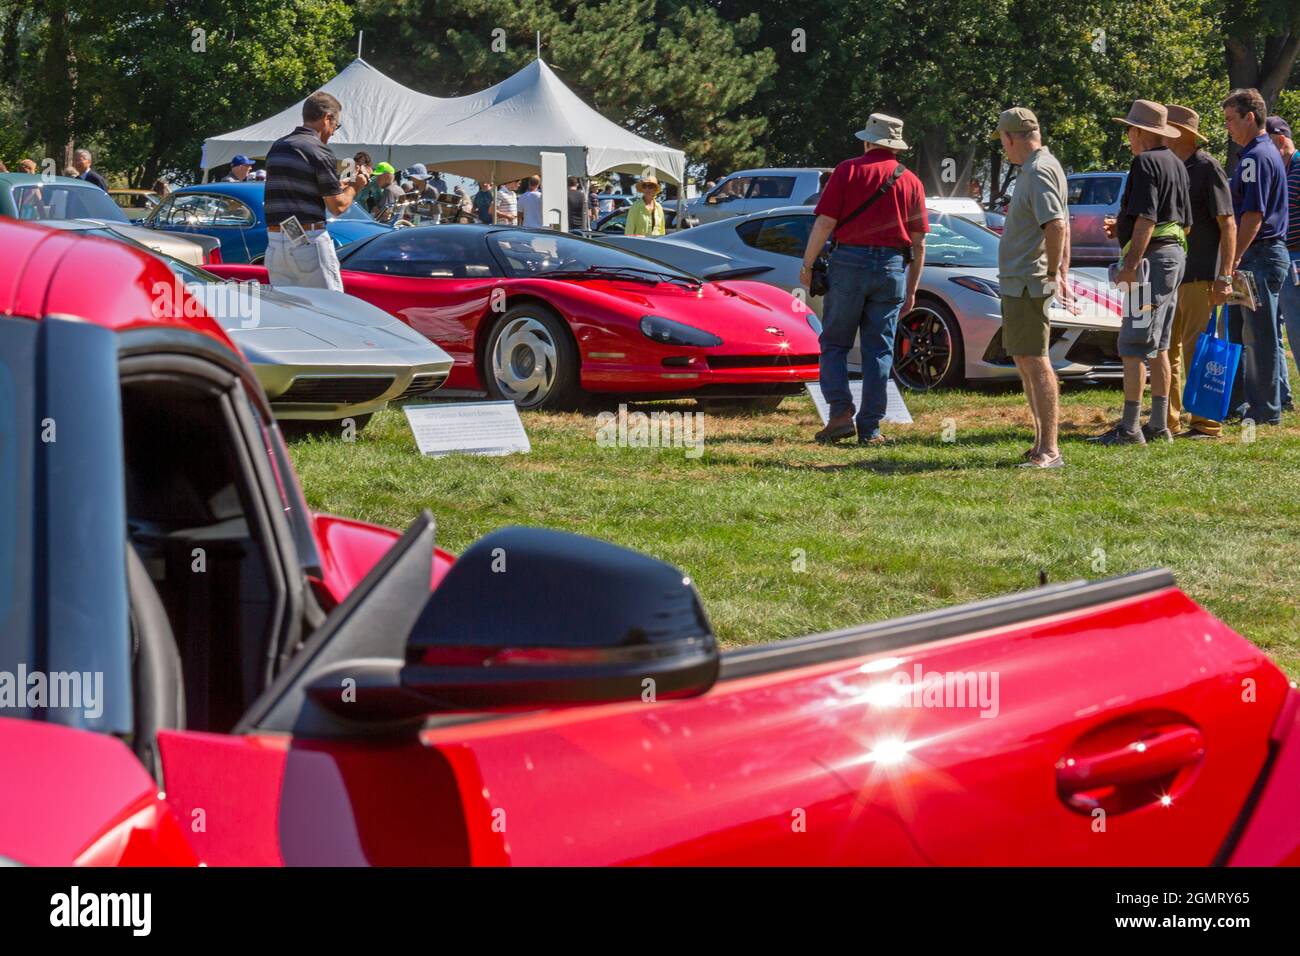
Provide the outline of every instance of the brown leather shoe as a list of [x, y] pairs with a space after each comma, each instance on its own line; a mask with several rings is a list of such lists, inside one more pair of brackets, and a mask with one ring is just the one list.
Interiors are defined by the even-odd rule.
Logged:
[[854, 437], [856, 433], [856, 427], [854, 423], [854, 410], [850, 409], [842, 414], [831, 417], [825, 427], [813, 436], [818, 443], [831, 443], [843, 438]]

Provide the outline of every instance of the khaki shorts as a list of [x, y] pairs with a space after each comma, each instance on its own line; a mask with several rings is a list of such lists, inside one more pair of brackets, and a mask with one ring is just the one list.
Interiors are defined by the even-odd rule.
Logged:
[[1021, 357], [1036, 356], [1047, 357], [1049, 350], [1050, 327], [1047, 306], [1051, 296], [1031, 296], [1027, 291], [1018, 296], [1012, 297], [1005, 295], [1001, 296], [1002, 320], [1002, 346], [1007, 355]]

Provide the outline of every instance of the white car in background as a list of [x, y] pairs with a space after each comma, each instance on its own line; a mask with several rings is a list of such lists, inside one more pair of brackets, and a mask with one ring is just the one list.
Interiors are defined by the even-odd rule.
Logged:
[[[822, 175], [831, 173], [830, 168], [765, 168], [738, 171], [728, 175], [718, 182], [714, 189], [686, 203], [687, 222], [707, 223], [796, 204], [805, 204], [820, 191]], [[676, 208], [676, 203], [665, 203], [666, 208]]]
[[[977, 382], [1018, 379], [1014, 363], [1002, 347], [997, 258], [999, 236], [967, 220], [932, 208], [925, 263], [913, 312], [899, 318], [895, 352], [895, 376], [902, 386], [919, 391]], [[772, 284], [804, 297], [798, 272], [815, 217], [812, 206], [788, 206], [654, 238], [599, 235], [592, 237], [714, 280], [742, 277]], [[1076, 315], [1052, 303], [1049, 357], [1061, 379], [1108, 380], [1123, 377], [1117, 350], [1120, 308], [1105, 280], [1105, 271], [1077, 270], [1071, 274], [1082, 311]], [[819, 314], [823, 301], [812, 297], [807, 306]], [[860, 367], [860, 355], [855, 347], [849, 362]]]

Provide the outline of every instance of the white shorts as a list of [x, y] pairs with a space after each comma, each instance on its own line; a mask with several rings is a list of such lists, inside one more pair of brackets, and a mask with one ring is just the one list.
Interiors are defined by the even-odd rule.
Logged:
[[304, 241], [295, 244], [281, 232], [269, 232], [265, 261], [270, 285], [277, 287], [305, 287], [344, 291], [336, 249], [326, 229], [307, 231]]

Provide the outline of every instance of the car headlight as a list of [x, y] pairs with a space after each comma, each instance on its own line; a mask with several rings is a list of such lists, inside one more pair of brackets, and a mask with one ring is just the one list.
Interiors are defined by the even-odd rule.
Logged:
[[723, 339], [711, 333], [686, 324], [655, 315], [646, 315], [640, 319], [640, 328], [644, 335], [657, 343], [684, 346], [708, 347], [723, 345]]
[[998, 283], [971, 276], [959, 276], [957, 277], [949, 277], [950, 281], [976, 292], [995, 298], [1000, 298], [1000, 288]]
[[823, 327], [819, 318], [814, 312], [808, 312], [806, 315], [806, 319], [810, 327], [815, 334], [819, 335], [822, 333]]

